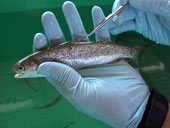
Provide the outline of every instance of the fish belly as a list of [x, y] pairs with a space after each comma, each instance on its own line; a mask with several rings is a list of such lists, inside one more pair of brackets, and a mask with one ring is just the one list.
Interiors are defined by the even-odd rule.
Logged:
[[82, 58], [71, 60], [67, 60], [67, 65], [68, 65], [74, 68], [75, 69], [79, 69], [87, 67], [101, 65], [101, 64], [105, 64], [115, 61], [119, 59], [128, 58], [133, 58], [130, 56], [125, 56], [115, 55], [113, 56], [104, 56], [89, 58]]

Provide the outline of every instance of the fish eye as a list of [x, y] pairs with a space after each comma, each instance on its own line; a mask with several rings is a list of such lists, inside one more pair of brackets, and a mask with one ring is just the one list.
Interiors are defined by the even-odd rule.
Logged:
[[25, 70], [24, 66], [20, 65], [19, 64], [17, 68], [19, 69], [17, 70], [24, 71]]

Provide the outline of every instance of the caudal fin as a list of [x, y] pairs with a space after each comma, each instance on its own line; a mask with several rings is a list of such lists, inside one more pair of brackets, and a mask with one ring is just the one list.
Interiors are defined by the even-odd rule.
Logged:
[[149, 49], [149, 45], [145, 45], [141, 46], [137, 46], [135, 47], [136, 51], [136, 54], [135, 54], [133, 59], [137, 68], [141, 67], [140, 66], [140, 63], [141, 57], [143, 54], [144, 53]]

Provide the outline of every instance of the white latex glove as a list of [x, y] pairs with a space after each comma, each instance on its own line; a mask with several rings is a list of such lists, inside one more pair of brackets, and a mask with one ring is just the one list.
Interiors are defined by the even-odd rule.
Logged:
[[[150, 94], [148, 88], [139, 73], [126, 62], [124, 61], [120, 61], [113, 64], [107, 64], [93, 67], [76, 71], [70, 67], [66, 65], [60, 63], [54, 62], [50, 62], [42, 63], [39, 67], [39, 73], [45, 75], [48, 81], [69, 101], [79, 110], [84, 113], [94, 118], [102, 121], [108, 124], [113, 127], [119, 128], [123, 128], [127, 127], [132, 128], [137, 127], [141, 120]], [[63, 6], [63, 11], [70, 29], [73, 40], [82, 35], [86, 34], [82, 23], [80, 17], [74, 4], [70, 2], [65, 2]], [[64, 37], [57, 21], [53, 13], [49, 12], [45, 12], [42, 16], [42, 22], [48, 39], [51, 43], [51, 45], [55, 45], [64, 42]], [[39, 33], [35, 35], [33, 47], [33, 52], [47, 47], [47, 42], [45, 36]], [[102, 11], [99, 7], [95, 6], [92, 10], [92, 14], [93, 18], [94, 26], [98, 25], [105, 17]], [[111, 41], [107, 26], [103, 28], [96, 33], [96, 41]], [[88, 38], [84, 38], [84, 40], [88, 41]]]
[[170, 0], [115, 0], [112, 11], [113, 12], [121, 5], [123, 5], [129, 2], [129, 6], [120, 13], [119, 12], [118, 18], [115, 22], [114, 18], [110, 27], [110, 32], [115, 35], [126, 31], [135, 31], [141, 34], [147, 38], [158, 43], [166, 45], [170, 45]]

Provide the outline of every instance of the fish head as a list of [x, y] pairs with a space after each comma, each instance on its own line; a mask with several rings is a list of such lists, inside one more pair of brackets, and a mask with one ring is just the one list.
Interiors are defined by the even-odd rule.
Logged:
[[45, 77], [41, 75], [38, 73], [38, 64], [37, 64], [32, 61], [28, 61], [24, 59], [22, 60], [21, 60], [15, 64], [12, 68], [12, 70], [16, 73], [15, 78], [24, 78], [39, 77]]

